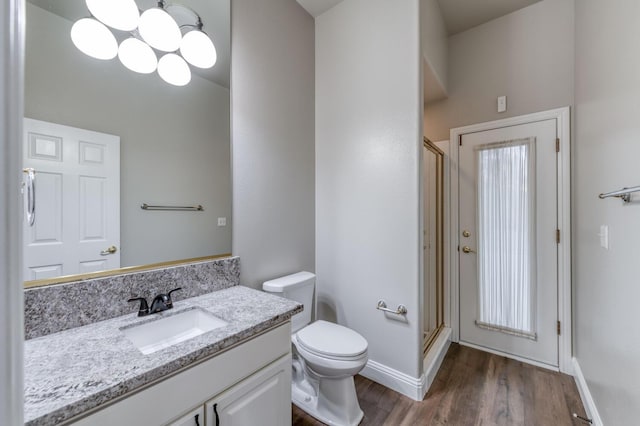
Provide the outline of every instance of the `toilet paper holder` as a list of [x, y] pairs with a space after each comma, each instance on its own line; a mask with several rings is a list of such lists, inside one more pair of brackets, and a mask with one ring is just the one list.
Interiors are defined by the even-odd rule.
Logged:
[[388, 308], [386, 303], [383, 299], [379, 300], [377, 304], [376, 309], [393, 314], [398, 315], [406, 315], [407, 313], [407, 309], [404, 305], [400, 304], [395, 311]]

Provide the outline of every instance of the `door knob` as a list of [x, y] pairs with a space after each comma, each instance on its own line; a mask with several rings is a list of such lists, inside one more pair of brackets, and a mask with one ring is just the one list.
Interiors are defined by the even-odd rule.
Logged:
[[471, 249], [471, 248], [467, 246], [463, 246], [462, 251], [467, 254], [470, 253], [475, 253], [477, 252]]
[[105, 250], [104, 250], [99, 253], [103, 256], [111, 255], [116, 253], [117, 251], [117, 247], [113, 246], [111, 246]]

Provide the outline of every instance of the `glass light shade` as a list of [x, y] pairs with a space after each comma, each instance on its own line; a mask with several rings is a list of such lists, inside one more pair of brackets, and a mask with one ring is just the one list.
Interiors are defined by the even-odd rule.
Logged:
[[118, 54], [118, 45], [115, 37], [105, 25], [92, 18], [82, 18], [74, 23], [71, 30], [71, 38], [75, 46], [81, 51], [87, 55], [97, 59], [106, 60], [112, 59]]
[[180, 47], [180, 51], [185, 60], [195, 67], [202, 68], [210, 68], [217, 62], [217, 53], [214, 45], [212, 41], [204, 32], [197, 30], [192, 30], [184, 35]]
[[118, 51], [118, 56], [123, 65], [132, 71], [144, 74], [148, 74], [154, 72], [157, 68], [158, 61], [155, 53], [149, 45], [133, 36], [124, 40], [120, 45]]
[[137, 27], [139, 16], [138, 8], [134, 0], [86, 0], [86, 4], [89, 10], [94, 17], [106, 25], [118, 30], [127, 31], [132, 31]]
[[158, 73], [163, 80], [170, 84], [177, 86], [183, 86], [189, 83], [191, 79], [191, 72], [188, 65], [182, 57], [173, 53], [170, 53], [163, 56], [158, 62]]
[[143, 39], [152, 47], [159, 50], [167, 52], [174, 52], [180, 47], [181, 39], [181, 32], [175, 20], [165, 11], [159, 8], [150, 8], [141, 14], [138, 24], [138, 30]]

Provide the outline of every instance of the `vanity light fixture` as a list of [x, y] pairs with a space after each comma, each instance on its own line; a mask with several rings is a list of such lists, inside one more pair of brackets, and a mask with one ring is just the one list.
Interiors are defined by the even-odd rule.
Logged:
[[[169, 84], [180, 86], [188, 84], [191, 79], [191, 71], [188, 64], [205, 69], [213, 67], [217, 59], [217, 52], [211, 39], [203, 30], [203, 24], [200, 16], [190, 8], [177, 4], [168, 5], [162, 0], [158, 1], [157, 6], [140, 12], [134, 0], [85, 0], [91, 16], [78, 20], [73, 26], [71, 32], [72, 41], [80, 51], [92, 57], [105, 60], [112, 59], [117, 55], [125, 67], [135, 72], [146, 74], [152, 73], [157, 70], [160, 77]], [[192, 16], [194, 21], [182, 23], [186, 16]], [[171, 13], [175, 9], [178, 13]]]

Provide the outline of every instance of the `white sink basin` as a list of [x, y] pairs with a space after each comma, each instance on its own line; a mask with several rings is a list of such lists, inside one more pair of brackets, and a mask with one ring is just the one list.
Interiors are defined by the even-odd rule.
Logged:
[[150, 354], [160, 350], [203, 334], [212, 330], [226, 326], [227, 322], [200, 308], [196, 308], [185, 311], [153, 321], [148, 322], [138, 325], [120, 329], [129, 340], [144, 354]]

